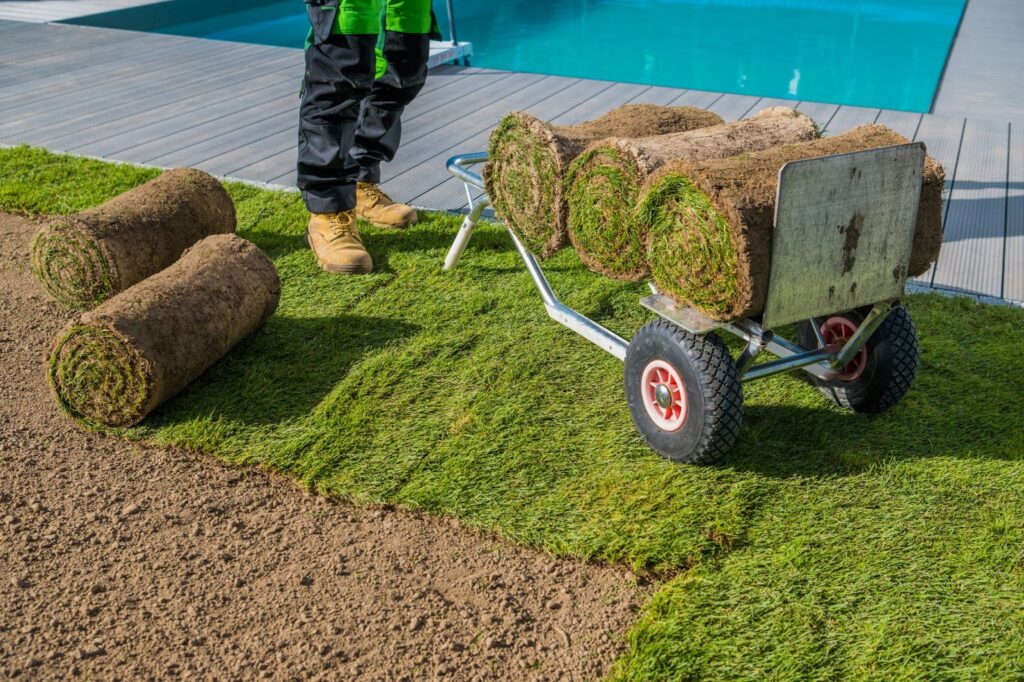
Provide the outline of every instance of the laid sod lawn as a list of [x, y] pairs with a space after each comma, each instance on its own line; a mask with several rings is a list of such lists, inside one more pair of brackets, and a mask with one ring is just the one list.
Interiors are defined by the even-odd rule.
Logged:
[[[898, 408], [874, 419], [843, 412], [795, 377], [779, 377], [746, 385], [746, 422], [738, 447], [720, 464], [712, 467], [674, 466], [643, 447], [627, 416], [619, 362], [549, 320], [506, 235], [498, 227], [482, 227], [456, 272], [441, 273], [440, 263], [460, 219], [432, 214], [406, 233], [364, 230], [378, 271], [366, 277], [331, 277], [320, 272], [302, 241], [305, 214], [297, 196], [231, 184], [242, 233], [272, 256], [284, 280], [281, 306], [268, 325], [128, 436], [205, 450], [225, 460], [282, 470], [329, 496], [361, 503], [391, 503], [446, 515], [550, 552], [630, 565], [664, 581], [633, 629], [612, 677], [627, 679], [1021, 679], [1024, 666], [1024, 311], [935, 296], [913, 296], [906, 299], [922, 339], [922, 368], [914, 388]], [[0, 209], [61, 214], [90, 206], [153, 176], [155, 172], [19, 148], [0, 151]], [[636, 304], [644, 286], [613, 283], [585, 270], [570, 250], [545, 264], [553, 285], [569, 304], [627, 336], [650, 317]]]

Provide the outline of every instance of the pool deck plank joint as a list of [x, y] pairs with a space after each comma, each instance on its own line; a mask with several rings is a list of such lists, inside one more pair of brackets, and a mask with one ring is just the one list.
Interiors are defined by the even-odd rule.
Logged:
[[[61, 24], [0, 21], [0, 145], [28, 144], [107, 159], [167, 167], [190, 165], [222, 176], [284, 187], [294, 186], [298, 88], [303, 66], [302, 50]], [[484, 149], [489, 132], [503, 114], [516, 108], [559, 123], [579, 122], [631, 101], [706, 107], [733, 121], [770, 105], [791, 105], [813, 117], [827, 136], [873, 121], [889, 126], [910, 139], [924, 141], [947, 172], [946, 239], [937, 265], [916, 284], [1024, 302], [1024, 127], [1018, 123], [985, 120], [982, 110], [974, 118], [895, 111], [466, 67], [445, 65], [433, 68], [426, 87], [404, 116], [403, 145], [395, 162], [384, 166], [384, 188], [402, 199], [433, 210], [464, 210], [464, 187], [444, 172], [443, 161], [454, 154]]]

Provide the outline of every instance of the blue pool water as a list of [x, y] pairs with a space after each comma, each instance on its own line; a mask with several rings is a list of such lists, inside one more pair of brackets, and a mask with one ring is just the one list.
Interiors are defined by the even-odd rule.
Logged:
[[[928, 112], [966, 0], [454, 0], [459, 39], [475, 44], [474, 66], [755, 95]], [[208, 0], [155, 24], [125, 28], [283, 46], [302, 46], [307, 27], [304, 5], [298, 0], [270, 2], [235, 12], [238, 3], [223, 0]], [[131, 10], [145, 23], [153, 24], [152, 9]], [[163, 4], [189, 3], [190, 0], [173, 0]], [[445, 4], [436, 2], [439, 16]]]

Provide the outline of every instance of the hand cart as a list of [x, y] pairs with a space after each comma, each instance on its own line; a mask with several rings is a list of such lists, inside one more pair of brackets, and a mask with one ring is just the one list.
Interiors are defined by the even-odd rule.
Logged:
[[[653, 450], [676, 462], [708, 463], [733, 447], [741, 428], [743, 410], [742, 383], [800, 369], [832, 401], [855, 412], [879, 413], [895, 405], [909, 391], [919, 364], [918, 338], [910, 315], [898, 301], [904, 290], [920, 194], [925, 149], [918, 143], [786, 163], [779, 173], [770, 277], [764, 313], [757, 318], [718, 322], [656, 291], [639, 302], [659, 317], [640, 329], [629, 342], [558, 300], [537, 261], [510, 229], [511, 239], [533, 280], [550, 317], [624, 362], [626, 401], [636, 428]], [[484, 191], [483, 178], [470, 167], [487, 161], [487, 152], [459, 155], [448, 160], [447, 171], [464, 182], [470, 209], [444, 261], [445, 271], [456, 267], [489, 201], [486, 193], [474, 196], [473, 188]], [[745, 341], [745, 347], [734, 360], [717, 332], [728, 332]], [[796, 323], [796, 341], [790, 341], [774, 331]], [[777, 358], [754, 364], [765, 350]]]

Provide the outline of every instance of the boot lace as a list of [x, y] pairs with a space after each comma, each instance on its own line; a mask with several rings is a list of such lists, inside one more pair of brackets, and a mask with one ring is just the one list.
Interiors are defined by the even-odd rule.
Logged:
[[362, 185], [362, 189], [369, 201], [370, 201], [375, 205], [380, 202], [393, 203], [390, 197], [380, 189], [376, 184], [367, 183]]
[[330, 232], [333, 240], [346, 236], [350, 236], [361, 242], [360, 236], [355, 228], [355, 220], [353, 215], [349, 212], [344, 212], [331, 215], [328, 220]]

